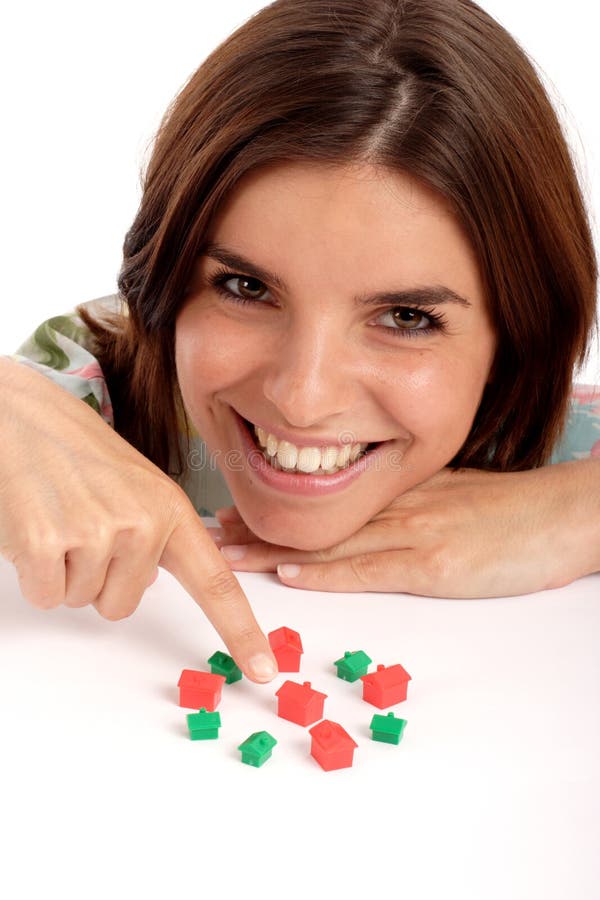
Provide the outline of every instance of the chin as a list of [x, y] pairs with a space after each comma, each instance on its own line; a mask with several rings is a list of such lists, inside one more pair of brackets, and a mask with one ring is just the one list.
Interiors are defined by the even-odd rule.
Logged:
[[332, 523], [324, 516], [314, 521], [302, 514], [296, 514], [286, 513], [282, 521], [279, 516], [275, 518], [253, 520], [252, 516], [242, 516], [252, 532], [262, 540], [272, 544], [299, 550], [310, 551], [324, 550], [337, 544], [348, 538], [360, 527], [360, 523], [348, 530], [348, 526], [337, 529], [332, 527]]

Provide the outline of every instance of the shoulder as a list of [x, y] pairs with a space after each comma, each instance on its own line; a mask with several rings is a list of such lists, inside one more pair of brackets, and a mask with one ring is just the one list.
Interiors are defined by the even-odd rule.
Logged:
[[550, 464], [566, 461], [588, 458], [592, 456], [600, 456], [600, 385], [579, 383], [573, 386], [570, 401], [568, 415], [561, 439], [555, 448], [550, 460]]
[[[75, 308], [49, 318], [38, 325], [32, 334], [19, 346], [14, 354], [9, 354], [9, 358], [35, 369], [94, 408], [110, 425], [114, 427], [114, 415], [105, 377], [100, 365], [94, 354], [92, 334]], [[126, 308], [119, 294], [110, 294], [80, 304], [95, 318], [101, 318], [105, 313], [126, 312]]]

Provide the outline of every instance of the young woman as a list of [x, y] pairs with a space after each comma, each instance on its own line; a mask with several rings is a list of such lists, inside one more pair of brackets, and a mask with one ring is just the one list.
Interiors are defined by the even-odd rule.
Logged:
[[[169, 108], [156, 139], [139, 211], [126, 239], [117, 293], [44, 323], [12, 359], [0, 359], [3, 459], [0, 487], [0, 546], [17, 567], [24, 596], [40, 607], [92, 604], [109, 619], [131, 614], [159, 565], [169, 568], [206, 611], [249, 678], [270, 680], [273, 657], [230, 568], [276, 571], [287, 585], [326, 590], [396, 591], [446, 597], [506, 596], [557, 587], [600, 568], [600, 397], [573, 385], [573, 372], [586, 358], [595, 324], [597, 264], [581, 191], [555, 114], [530, 62], [509, 34], [471, 0], [277, 0], [253, 17], [208, 57]], [[210, 536], [198, 517], [224, 505], [221, 532]]]

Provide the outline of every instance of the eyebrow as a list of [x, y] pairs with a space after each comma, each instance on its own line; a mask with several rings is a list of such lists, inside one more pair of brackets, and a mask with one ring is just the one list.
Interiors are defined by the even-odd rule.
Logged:
[[[435, 285], [431, 286], [395, 290], [359, 295], [354, 298], [356, 306], [388, 305], [392, 306], [407, 303], [427, 305], [438, 305], [452, 303], [468, 308], [472, 307], [471, 302], [446, 286]], [[258, 280], [273, 285], [283, 292], [289, 293], [289, 289], [283, 279], [261, 266], [246, 259], [240, 254], [217, 243], [210, 243], [200, 250], [200, 256], [205, 256], [218, 261], [231, 268], [240, 270]]]

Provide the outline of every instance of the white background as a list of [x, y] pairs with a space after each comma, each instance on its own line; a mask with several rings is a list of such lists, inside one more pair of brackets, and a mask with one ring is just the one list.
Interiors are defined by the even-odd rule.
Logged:
[[[115, 291], [123, 238], [133, 219], [140, 199], [139, 174], [166, 106], [205, 57], [225, 37], [264, 4], [255, 0], [176, 0], [156, 2], [149, 0], [108, 0], [95, 4], [54, 0], [50, 3], [22, 1], [3, 13], [0, 41], [0, 83], [2, 87], [2, 139], [1, 143], [2, 201], [2, 325], [0, 329], [0, 353], [10, 353], [43, 319], [67, 310], [77, 303]], [[486, 0], [481, 5], [509, 29], [541, 67], [574, 149], [591, 210], [596, 219], [600, 208], [600, 121], [597, 97], [597, 29], [593, 24], [590, 0], [571, 0], [568, 6], [555, 0]], [[578, 380], [600, 383], [598, 350]]]
[[[600, 573], [563, 588], [509, 599], [445, 600], [398, 594], [330, 594], [284, 588], [272, 574], [237, 573], [264, 630], [286, 625], [300, 631], [305, 651], [298, 675], [280, 675], [269, 685], [255, 685], [246, 680], [222, 688], [220, 739], [213, 742], [190, 741], [176, 686], [182, 668], [206, 669], [207, 657], [224, 646], [201, 612], [172, 577], [163, 570], [134, 615], [117, 623], [101, 619], [93, 608], [40, 611], [22, 601], [12, 566], [0, 559], [0, 895], [7, 900], [169, 900], [182, 897], [227, 900], [385, 898], [404, 900], [598, 900], [600, 879], [600, 657], [598, 653]], [[412, 677], [406, 699], [394, 711], [408, 722], [399, 746], [370, 741], [369, 722], [376, 709], [361, 699], [361, 686], [337, 679], [332, 663], [347, 649], [364, 649], [376, 664], [402, 663]], [[285, 679], [310, 682], [326, 694], [325, 716], [341, 723], [358, 743], [352, 768], [325, 773], [310, 756], [307, 729], [277, 718], [275, 692]], [[267, 729], [278, 741], [271, 758], [258, 770], [242, 764], [236, 746], [254, 731]]]
[[[105, 622], [91, 608], [41, 613], [20, 599], [12, 568], [0, 560], [0, 895], [11, 900], [198, 896], [260, 898], [404, 897], [413, 900], [598, 900], [600, 828], [599, 574], [557, 591], [501, 600], [447, 601], [391, 594], [351, 595], [300, 592], [274, 585], [272, 576], [239, 575], [261, 623], [267, 631], [284, 623], [301, 631], [306, 650], [302, 674], [329, 695], [325, 713], [340, 720], [359, 742], [354, 769], [324, 774], [308, 757], [305, 732], [274, 717], [273, 690], [241, 682], [224, 696], [222, 739], [209, 745], [188, 741], [175, 685], [182, 667], [200, 667], [221, 644], [200, 611], [164, 571], [133, 617], [118, 623]], [[0, 352], [10, 352], [42, 319], [115, 289], [122, 240], [139, 202], [138, 172], [167, 103], [213, 47], [262, 4], [252, 0], [72, 3], [14, 2], [3, 15], [0, 39], [0, 83], [2, 87], [2, 316]], [[482, 4], [518, 37], [555, 85], [592, 207], [599, 210], [600, 129], [597, 110], [597, 37], [587, 0], [565, 3], [546, 0], [491, 0]], [[409, 721], [399, 748], [369, 742], [358, 688], [335, 680], [329, 663], [345, 650], [362, 647], [383, 663], [401, 662], [413, 676], [407, 702], [397, 711]], [[235, 747], [251, 730], [270, 729], [280, 741], [271, 760], [259, 771], [240, 765]], [[596, 360], [587, 378], [600, 383]]]

